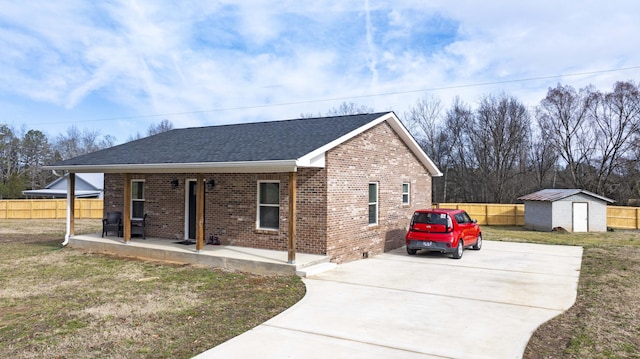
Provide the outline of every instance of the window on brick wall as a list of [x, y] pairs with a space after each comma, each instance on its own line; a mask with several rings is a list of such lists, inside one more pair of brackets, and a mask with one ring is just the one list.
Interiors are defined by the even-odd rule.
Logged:
[[368, 210], [369, 224], [374, 225], [378, 224], [378, 182], [370, 182], [369, 185], [369, 205]]
[[402, 186], [402, 203], [403, 205], [407, 205], [410, 204], [410, 183], [403, 183]]
[[140, 180], [132, 180], [131, 185], [131, 218], [142, 218], [144, 215], [144, 207], [145, 203], [144, 188], [144, 181]]
[[260, 181], [258, 184], [258, 202], [257, 225], [258, 229], [272, 229], [279, 230], [279, 209], [280, 205], [279, 182], [275, 181]]

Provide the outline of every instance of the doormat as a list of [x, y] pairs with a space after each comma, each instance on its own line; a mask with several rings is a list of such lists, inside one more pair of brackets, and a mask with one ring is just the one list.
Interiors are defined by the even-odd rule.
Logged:
[[197, 243], [195, 241], [187, 240], [183, 240], [181, 241], [173, 242], [173, 243], [185, 245], [192, 245]]

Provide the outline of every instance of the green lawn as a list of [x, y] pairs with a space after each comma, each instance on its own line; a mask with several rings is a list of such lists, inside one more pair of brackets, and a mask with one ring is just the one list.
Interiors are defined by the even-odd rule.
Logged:
[[[181, 266], [116, 258], [60, 247], [64, 231], [64, 221], [4, 221], [0, 222], [0, 358], [39, 357], [47, 358], [108, 357], [145, 358], [189, 358], [252, 328], [296, 303], [305, 293], [304, 283], [297, 277], [266, 277], [185, 265]], [[484, 239], [584, 246], [584, 252], [576, 304], [570, 310], [541, 326], [532, 338], [525, 353], [525, 358], [640, 358], [640, 233], [636, 231], [572, 234], [532, 232], [518, 227], [484, 227]], [[76, 233], [99, 232], [99, 220], [81, 220], [76, 223]]]
[[518, 227], [483, 227], [484, 239], [550, 244], [559, 244], [583, 246], [584, 250], [576, 304], [566, 312], [541, 326], [532, 337], [523, 358], [529, 359], [563, 358], [640, 358], [640, 233], [636, 231], [618, 231], [602, 233], [581, 233], [577, 234], [547, 233], [528, 231]]
[[[7, 228], [7, 223], [1, 222], [0, 228], [0, 358], [36, 357], [41, 358], [78, 358], [101, 357], [142, 358], [189, 358], [252, 328], [290, 307], [303, 297], [306, 289], [300, 278], [293, 276], [272, 277], [240, 273], [234, 273], [188, 265], [171, 265], [98, 255], [60, 246], [62, 232], [39, 234], [18, 234]], [[60, 225], [31, 221], [26, 228], [32, 229], [37, 225], [56, 227]]]

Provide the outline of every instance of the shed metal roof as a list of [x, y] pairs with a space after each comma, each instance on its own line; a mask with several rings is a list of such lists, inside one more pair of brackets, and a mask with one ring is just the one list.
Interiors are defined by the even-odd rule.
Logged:
[[521, 197], [517, 198], [524, 201], [543, 201], [552, 202], [566, 198], [581, 193], [601, 200], [610, 203], [614, 203], [615, 201], [606, 197], [598, 195], [592, 192], [586, 190], [580, 189], [544, 189]]

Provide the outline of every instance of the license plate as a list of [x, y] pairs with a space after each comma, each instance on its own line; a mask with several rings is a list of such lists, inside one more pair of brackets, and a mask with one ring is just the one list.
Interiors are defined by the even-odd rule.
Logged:
[[423, 241], [422, 244], [424, 247], [428, 247], [432, 245], [432, 242], [430, 241]]

